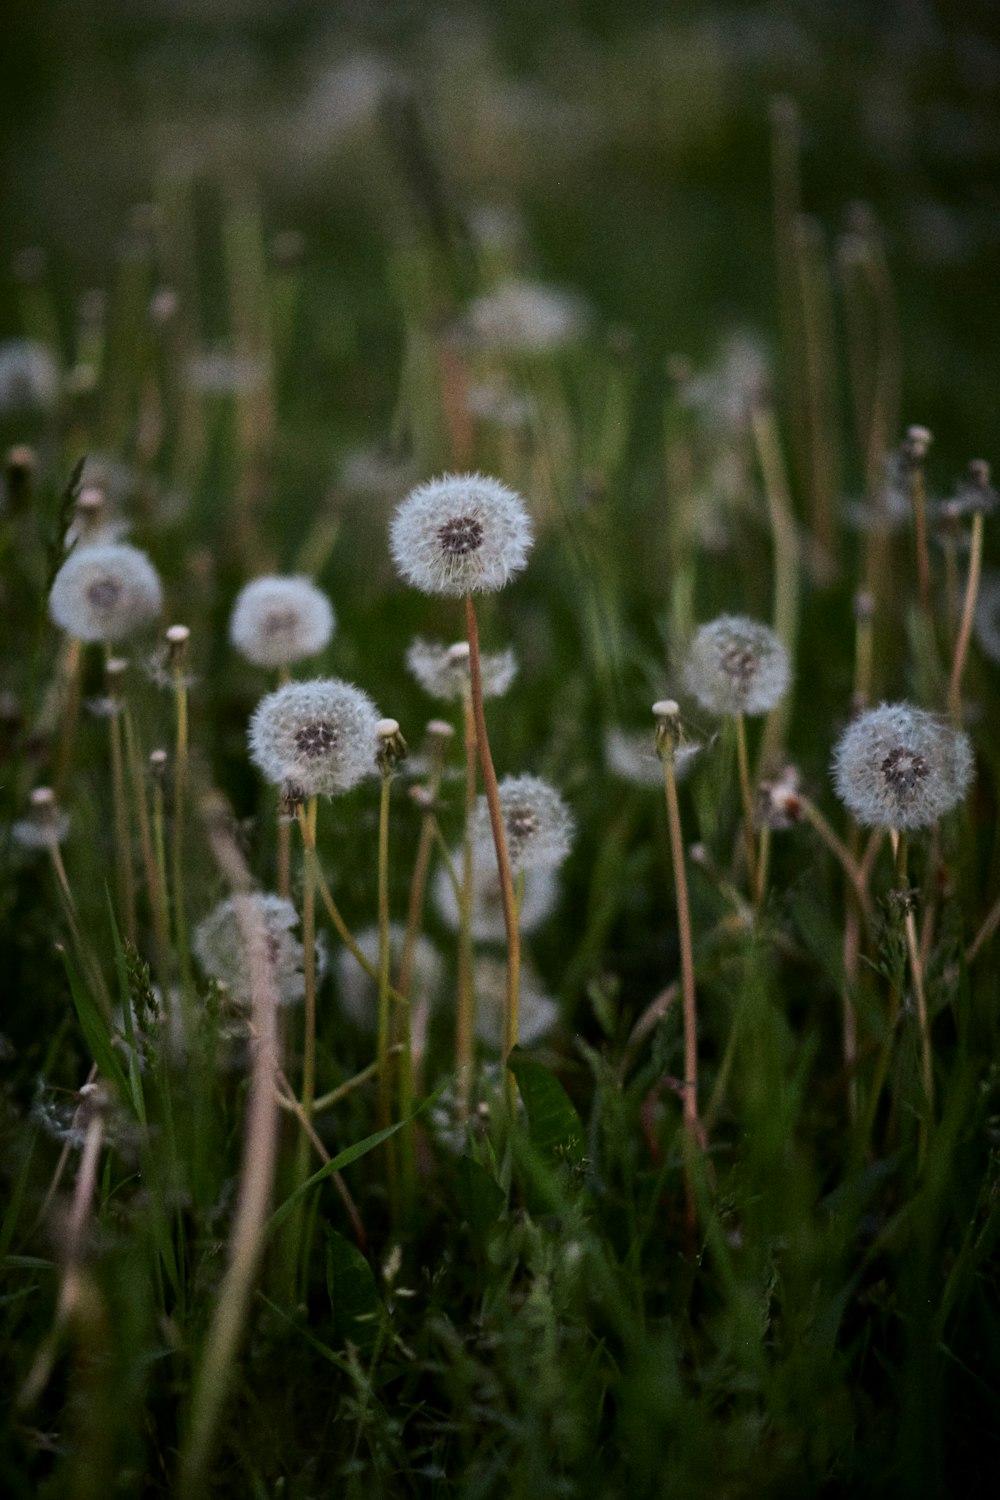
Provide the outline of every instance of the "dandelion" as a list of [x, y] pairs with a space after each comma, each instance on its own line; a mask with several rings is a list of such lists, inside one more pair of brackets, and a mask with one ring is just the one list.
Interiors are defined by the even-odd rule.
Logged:
[[29, 817], [14, 823], [11, 830], [15, 842], [21, 847], [28, 850], [52, 850], [65, 840], [69, 832], [70, 822], [68, 815], [58, 807], [54, 790], [49, 787], [36, 787], [31, 793], [29, 801]]
[[1000, 572], [992, 571], [983, 576], [975, 613], [975, 634], [982, 651], [995, 662], [1000, 662]]
[[[463, 641], [447, 646], [441, 643], [427, 641], [418, 637], [411, 644], [406, 653], [406, 664], [412, 676], [429, 695], [444, 701], [460, 701], [470, 690], [470, 653], [468, 643]], [[517, 674], [517, 662], [513, 651], [509, 648], [501, 652], [481, 654], [482, 691], [484, 698], [504, 696]]]
[[371, 699], [360, 689], [337, 679], [318, 679], [287, 684], [261, 699], [251, 719], [248, 734], [251, 759], [268, 781], [281, 786], [298, 800], [318, 795], [331, 795], [348, 790], [375, 771], [379, 714]]
[[230, 619], [229, 632], [232, 644], [250, 662], [261, 667], [283, 667], [324, 650], [335, 629], [334, 613], [327, 596], [306, 578], [269, 576], [258, 578], [247, 584], [237, 596]]
[[85, 641], [117, 641], [137, 631], [154, 619], [162, 607], [162, 587], [155, 569], [145, 553], [128, 544], [99, 542], [73, 550], [55, 576], [49, 600], [49, 611], [53, 621], [72, 636]]
[[837, 793], [859, 824], [896, 830], [924, 827], [936, 821], [964, 798], [973, 776], [973, 752], [968, 736], [933, 714], [905, 703], [883, 704], [858, 716], [845, 730], [834, 752], [833, 773]]
[[303, 945], [293, 931], [299, 920], [292, 903], [273, 894], [243, 893], [225, 899], [199, 924], [193, 935], [194, 951], [207, 975], [226, 986], [237, 1000], [250, 1004], [252, 974], [250, 946], [246, 935], [262, 927], [267, 955], [273, 969], [279, 1003], [289, 1005], [301, 1002], [305, 992]]
[[397, 509], [390, 531], [391, 552], [398, 571], [411, 585], [425, 593], [456, 597], [497, 591], [525, 567], [532, 539], [530, 518], [520, 497], [497, 480], [477, 474], [443, 476], [415, 488]]
[[[500, 805], [512, 872], [516, 875], [531, 870], [556, 867], [566, 858], [571, 846], [575, 827], [573, 817], [560, 793], [543, 780], [531, 775], [504, 778], [498, 785]], [[489, 838], [490, 824], [486, 798], [479, 798], [474, 823], [474, 835], [480, 844]]]
[[[484, 956], [477, 961], [475, 968], [475, 987], [477, 1002], [475, 1029], [479, 1041], [492, 1049], [504, 1046], [504, 1016], [506, 985], [506, 966], [502, 960]], [[528, 963], [524, 963], [521, 970], [520, 1001], [516, 1042], [528, 1046], [538, 1043], [555, 1025], [559, 1017], [559, 1009], [555, 1000], [546, 993], [539, 978]]]
[[524, 279], [510, 279], [500, 283], [489, 292], [473, 300], [467, 311], [466, 324], [474, 344], [497, 352], [525, 355], [543, 355], [553, 353], [577, 341], [585, 332], [590, 318], [586, 302], [576, 294], [563, 289]]
[[787, 691], [790, 679], [790, 666], [787, 651], [773, 631], [762, 623], [745, 617], [724, 615], [699, 628], [692, 641], [684, 671], [686, 685], [704, 708], [721, 715], [763, 714], [773, 708]]
[[54, 406], [58, 400], [60, 379], [57, 361], [49, 346], [37, 340], [25, 339], [12, 339], [0, 343], [0, 411], [3, 415], [16, 414], [31, 410], [48, 409]]
[[[605, 762], [609, 770], [620, 779], [636, 785], [663, 789], [663, 771], [661, 762], [655, 750], [654, 736], [642, 731], [628, 731], [614, 727], [607, 731], [604, 742]], [[674, 751], [674, 775], [680, 782], [690, 769], [703, 747], [700, 743], [678, 744]]]
[[[378, 985], [361, 967], [352, 953], [343, 948], [338, 953], [336, 963], [337, 984], [343, 1009], [352, 1022], [367, 1034], [375, 1035], [378, 1018]], [[444, 972], [441, 957], [434, 945], [426, 936], [418, 935], [414, 944], [408, 999], [412, 1010], [432, 1004], [440, 990]], [[355, 933], [355, 941], [362, 954], [374, 968], [378, 965], [380, 932], [376, 925]], [[389, 952], [393, 970], [399, 970], [406, 938], [405, 924], [392, 922], [389, 927]]]
[[[506, 931], [498, 872], [491, 845], [479, 844], [474, 853], [472, 899], [470, 929], [472, 938], [481, 942], [501, 942], [505, 940]], [[525, 874], [518, 912], [519, 928], [522, 933], [534, 932], [552, 912], [558, 899], [559, 883], [552, 866], [529, 869]], [[448, 868], [441, 864], [434, 877], [433, 898], [439, 916], [452, 931], [460, 929], [460, 908]], [[453, 866], [459, 867], [462, 857], [462, 849], [452, 852]]]

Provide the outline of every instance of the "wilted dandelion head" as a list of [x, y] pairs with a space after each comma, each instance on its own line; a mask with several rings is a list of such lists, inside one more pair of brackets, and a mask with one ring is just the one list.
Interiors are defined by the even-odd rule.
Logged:
[[15, 842], [22, 848], [36, 850], [56, 848], [68, 835], [70, 824], [69, 817], [58, 806], [54, 790], [46, 786], [34, 788], [30, 796], [29, 816], [13, 824], [11, 832]]
[[[477, 960], [474, 970], [476, 1005], [475, 1029], [478, 1038], [485, 1046], [496, 1048], [503, 1046], [507, 968], [504, 960], [485, 955]], [[529, 1046], [541, 1040], [558, 1022], [559, 1010], [557, 1002], [546, 993], [538, 976], [528, 963], [522, 963], [521, 969], [517, 1042]]]
[[[468, 642], [458, 642], [451, 646], [416, 638], [407, 649], [406, 664], [411, 674], [428, 694], [443, 701], [459, 701], [469, 689], [470, 677]], [[509, 648], [501, 652], [481, 654], [480, 662], [483, 698], [504, 696], [517, 674], [517, 662], [513, 651]]]
[[96, 543], [75, 549], [64, 562], [55, 577], [49, 599], [49, 612], [54, 622], [71, 635], [85, 641], [117, 641], [137, 631], [154, 619], [161, 610], [163, 596], [159, 577], [146, 554], [133, 546], [121, 543]]
[[[377, 1026], [378, 1012], [378, 992], [376, 983], [359, 965], [355, 956], [344, 947], [337, 953], [336, 966], [337, 986], [344, 1011], [359, 1029], [374, 1035]], [[418, 935], [414, 946], [408, 999], [412, 1009], [421, 1004], [432, 1004], [440, 991], [444, 968], [441, 957], [434, 945], [426, 936]], [[390, 923], [389, 942], [391, 976], [395, 982], [402, 960], [406, 929], [403, 923]], [[355, 933], [355, 939], [360, 950], [372, 965], [377, 966], [379, 954], [379, 931], [377, 927], [370, 927]]]
[[498, 352], [531, 355], [549, 354], [577, 341], [586, 331], [589, 320], [589, 311], [583, 299], [576, 294], [563, 289], [528, 280], [508, 279], [473, 301], [467, 311], [466, 324], [476, 345]]
[[221, 901], [198, 926], [193, 935], [194, 952], [206, 974], [228, 987], [236, 1001], [250, 1004], [255, 947], [262, 952], [273, 971], [279, 1002], [288, 1006], [304, 999], [303, 945], [293, 931], [298, 921], [296, 910], [290, 901], [273, 894], [241, 893]]
[[422, 592], [454, 597], [497, 591], [525, 567], [532, 540], [531, 523], [523, 501], [516, 493], [491, 477], [469, 474], [445, 476], [416, 487], [399, 506], [391, 523], [390, 540], [393, 560], [401, 576]]
[[349, 790], [367, 775], [374, 774], [379, 714], [373, 702], [362, 690], [337, 679], [318, 679], [289, 683], [262, 698], [252, 716], [248, 734], [251, 759], [268, 780], [296, 796], [330, 795]]
[[773, 708], [786, 692], [790, 679], [790, 666], [787, 651], [773, 631], [762, 623], [745, 617], [724, 615], [698, 629], [691, 644], [684, 670], [685, 684], [702, 706], [720, 715], [762, 714]]
[[334, 613], [327, 596], [305, 577], [268, 576], [255, 579], [246, 585], [237, 596], [230, 620], [229, 631], [232, 644], [250, 662], [261, 667], [282, 667], [323, 650], [331, 638], [335, 625]]
[[[476, 842], [474, 846], [471, 934], [477, 942], [505, 942], [507, 934], [497, 867], [493, 845]], [[535, 931], [554, 909], [559, 896], [559, 883], [554, 868], [546, 866], [526, 871], [518, 919], [519, 929], [524, 935]], [[439, 865], [434, 878], [433, 891], [434, 902], [441, 920], [456, 933], [460, 925], [459, 904], [449, 872], [444, 865]], [[451, 851], [454, 871], [461, 872], [462, 850]]]
[[[499, 784], [499, 795], [512, 873], [516, 875], [531, 869], [555, 868], [564, 860], [570, 849], [575, 827], [573, 817], [560, 793], [543, 780], [531, 775], [504, 778]], [[480, 797], [474, 817], [474, 837], [484, 847], [492, 838], [486, 797]]]
[[833, 770], [836, 791], [857, 821], [863, 825], [899, 829], [928, 826], [961, 801], [969, 787], [973, 772], [973, 752], [968, 736], [931, 713], [904, 703], [881, 705], [858, 716], [845, 730], [834, 751]]

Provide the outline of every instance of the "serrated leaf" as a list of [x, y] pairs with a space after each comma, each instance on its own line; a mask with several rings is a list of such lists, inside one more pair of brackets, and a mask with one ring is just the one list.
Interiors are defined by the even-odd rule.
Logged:
[[579, 1161], [583, 1158], [584, 1129], [578, 1114], [561, 1084], [544, 1066], [515, 1049], [508, 1058], [508, 1066], [515, 1077], [528, 1116], [529, 1132], [532, 1143], [544, 1157]]
[[496, 1222], [506, 1201], [506, 1195], [494, 1178], [479, 1162], [468, 1156], [463, 1156], [458, 1163], [455, 1182], [455, 1195], [461, 1212], [475, 1235], [480, 1238], [485, 1238]]

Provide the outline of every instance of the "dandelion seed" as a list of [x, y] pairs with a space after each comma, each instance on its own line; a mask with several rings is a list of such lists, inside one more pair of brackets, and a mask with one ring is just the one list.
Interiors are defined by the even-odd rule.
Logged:
[[378, 743], [377, 728], [380, 716], [372, 700], [361, 690], [337, 679], [318, 679], [287, 684], [261, 699], [250, 721], [249, 744], [251, 759], [269, 782], [297, 792], [297, 800], [315, 795], [331, 795], [351, 789], [366, 776], [375, 774]]
[[194, 931], [193, 949], [206, 974], [226, 986], [240, 1002], [250, 1003], [253, 954], [248, 943], [248, 935], [262, 929], [267, 958], [273, 969], [279, 1003], [289, 1005], [302, 1001], [305, 993], [303, 945], [293, 930], [298, 922], [298, 914], [290, 902], [276, 895], [252, 893], [232, 896], [220, 902]]
[[53, 849], [65, 840], [69, 832], [70, 822], [68, 815], [59, 809], [53, 788], [47, 787], [37, 787], [32, 792], [29, 799], [30, 811], [27, 818], [14, 823], [11, 829], [12, 836], [20, 847], [31, 850]]
[[[500, 1048], [504, 1042], [506, 983], [506, 965], [502, 960], [484, 956], [475, 963], [476, 1033], [481, 1043], [492, 1048]], [[559, 1008], [555, 1000], [546, 993], [538, 976], [528, 964], [522, 963], [517, 1042], [528, 1047], [541, 1040], [558, 1022]]]
[[973, 752], [968, 736], [932, 714], [905, 703], [881, 705], [858, 716], [843, 733], [834, 753], [833, 772], [837, 793], [859, 823], [869, 826], [903, 829], [923, 827], [936, 821], [964, 798], [973, 777]]
[[473, 301], [468, 308], [465, 322], [473, 341], [481, 347], [499, 352], [526, 355], [543, 355], [553, 353], [579, 340], [587, 330], [589, 311], [584, 300], [576, 294], [563, 289], [528, 280], [508, 279]]
[[[352, 953], [342, 948], [336, 958], [337, 986], [344, 1012], [360, 1030], [375, 1035], [378, 1018], [378, 985], [361, 967]], [[425, 935], [418, 935], [414, 947], [408, 999], [412, 1010], [421, 1005], [432, 1005], [440, 991], [444, 973], [444, 966], [440, 955], [432, 942]], [[378, 964], [380, 942], [379, 929], [371, 926], [356, 933], [355, 940], [361, 952], [374, 967]], [[405, 924], [391, 922], [389, 930], [390, 961], [393, 973], [397, 972], [401, 963], [406, 935]]]
[[[504, 778], [499, 784], [499, 797], [512, 873], [558, 866], [569, 853], [575, 828], [573, 816], [559, 793], [542, 779], [529, 775]], [[474, 816], [474, 838], [483, 846], [491, 840], [491, 826], [486, 798], [480, 797]]]
[[790, 664], [785, 647], [768, 626], [748, 618], [725, 615], [700, 628], [692, 641], [684, 671], [686, 685], [702, 706], [720, 715], [763, 714], [773, 708], [786, 692], [790, 681]]
[[496, 480], [479, 474], [445, 476], [417, 487], [399, 506], [392, 521], [390, 537], [393, 560], [401, 576], [422, 592], [455, 597], [497, 591], [525, 567], [532, 540], [531, 523], [521, 497]]
[[327, 596], [306, 578], [269, 576], [256, 579], [246, 585], [237, 596], [230, 620], [229, 631], [231, 643], [250, 662], [261, 667], [284, 667], [323, 650], [331, 638], [335, 627], [334, 613]]
[[[407, 649], [406, 664], [411, 674], [429, 695], [443, 701], [460, 701], [469, 690], [470, 676], [468, 642], [458, 642], [451, 646], [416, 638]], [[517, 664], [514, 652], [509, 648], [501, 652], [481, 654], [480, 661], [483, 698], [501, 697], [507, 692], [516, 676]]]
[[99, 542], [73, 550], [55, 576], [49, 600], [49, 612], [54, 622], [71, 635], [85, 641], [117, 641], [137, 631], [154, 619], [161, 609], [163, 597], [159, 577], [145, 553], [127, 544]]
[[[474, 847], [471, 934], [474, 940], [481, 942], [506, 942], [506, 930], [498, 872], [493, 846], [489, 845], [478, 844]], [[523, 935], [535, 931], [553, 911], [559, 896], [559, 882], [552, 866], [543, 866], [525, 872], [518, 924]], [[441, 920], [455, 933], [460, 929], [459, 905], [448, 869], [441, 864], [434, 875], [433, 900]], [[455, 869], [461, 869], [462, 849], [452, 850], [452, 863]]]

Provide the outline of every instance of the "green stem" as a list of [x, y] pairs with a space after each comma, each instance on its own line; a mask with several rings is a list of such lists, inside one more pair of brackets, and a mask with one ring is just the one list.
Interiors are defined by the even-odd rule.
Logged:
[[974, 515], [971, 535], [969, 567], [961, 621], [955, 649], [948, 691], [948, 706], [950, 715], [954, 723], [960, 727], [962, 720], [961, 684], [971, 637], [980, 582], [983, 548], [984, 517], [981, 511]]
[[749, 887], [755, 898], [757, 891], [757, 864], [752, 795], [744, 716], [738, 713], [735, 719], [738, 765], [742, 805], [744, 835], [747, 855]]
[[459, 928], [458, 937], [458, 986], [455, 1043], [458, 1119], [463, 1124], [467, 1118], [474, 1066], [475, 999], [473, 949], [471, 932], [475, 855], [472, 832], [477, 788], [477, 741], [474, 710], [470, 690], [463, 698], [463, 716], [465, 759], [465, 797], [461, 879], [458, 895]]

